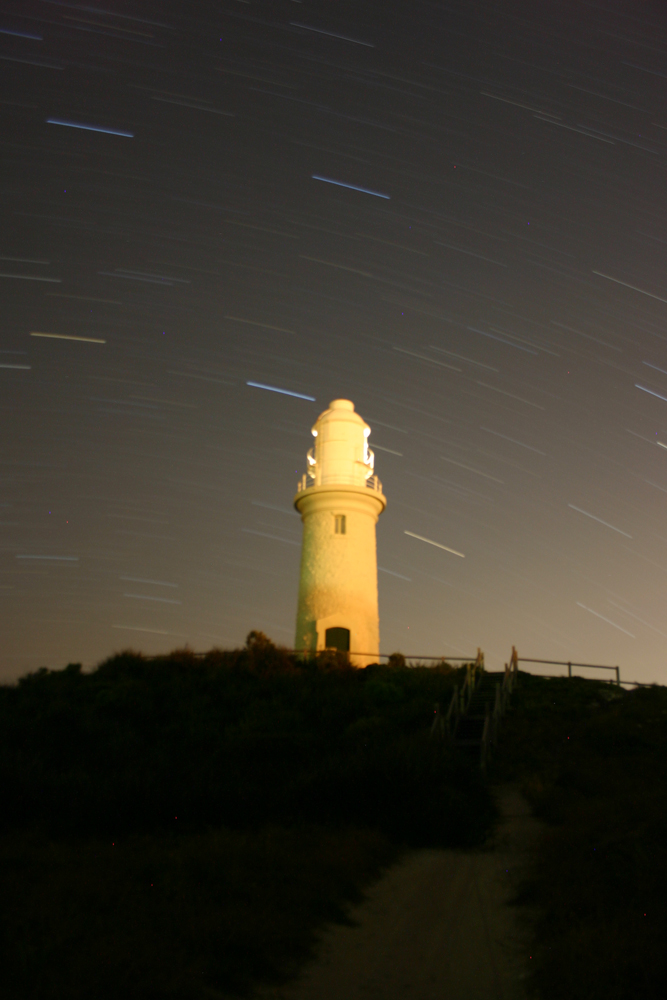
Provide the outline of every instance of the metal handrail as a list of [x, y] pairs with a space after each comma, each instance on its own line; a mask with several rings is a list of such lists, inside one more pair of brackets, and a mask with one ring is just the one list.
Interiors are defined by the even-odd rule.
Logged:
[[[614, 670], [616, 677], [615, 684], [621, 685], [619, 666], [604, 665], [585, 663], [579, 663], [572, 661], [554, 661], [550, 660], [526, 658], [517, 656], [516, 662], [529, 663], [537, 663], [549, 665], [560, 665], [568, 667], [568, 677], [572, 678], [572, 667], [580, 667], [594, 669], [599, 669]], [[513, 646], [513, 653], [515, 651]]]
[[[306, 473], [298, 480], [297, 487], [297, 494], [317, 485], [315, 478], [310, 473]], [[372, 475], [367, 478], [364, 483], [365, 487], [378, 493], [383, 494], [382, 484], [378, 476]], [[340, 484], [343, 485], [355, 485], [353, 484]]]

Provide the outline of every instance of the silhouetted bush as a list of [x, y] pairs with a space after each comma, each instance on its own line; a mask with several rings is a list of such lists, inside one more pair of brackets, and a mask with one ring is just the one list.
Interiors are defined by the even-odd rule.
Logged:
[[257, 831], [212, 830], [194, 834], [135, 835], [122, 839], [94, 838], [51, 841], [38, 834], [13, 834], [0, 839], [0, 994], [4, 1000], [119, 1000], [209, 1000], [245, 992], [256, 982], [285, 980], [310, 953], [322, 922], [346, 920], [346, 905], [361, 898], [361, 889], [396, 856], [396, 848], [375, 831], [302, 825], [289, 829], [269, 826]]
[[131, 651], [112, 657], [87, 675], [74, 663], [62, 671], [41, 670], [0, 691], [0, 993], [11, 1000], [36, 1000], [135, 997], [147, 1000], [206, 1000], [246, 991], [257, 982], [285, 979], [309, 953], [322, 922], [345, 919], [345, 909], [404, 845], [471, 844], [482, 840], [494, 817], [493, 804], [477, 770], [428, 736], [435, 702], [447, 702], [457, 675], [445, 666], [429, 670], [373, 666], [357, 671], [335, 650], [307, 661], [275, 646], [261, 633], [251, 633], [244, 649], [198, 657], [185, 650], [151, 660]]
[[626, 691], [603, 683], [578, 679], [549, 680], [523, 675], [502, 735], [495, 768], [497, 776], [519, 778], [536, 812], [550, 824], [521, 897], [536, 906], [539, 915], [533, 947], [533, 992], [542, 1000], [633, 1000], [637, 997], [659, 1000], [667, 991], [667, 825], [667, 691], [663, 686]]
[[356, 671], [336, 652], [307, 662], [275, 646], [260, 633], [251, 633], [244, 649], [198, 657], [184, 650], [150, 660], [129, 651], [110, 658], [88, 675], [71, 666], [63, 671], [39, 671], [0, 691], [0, 783], [4, 793], [1, 822], [6, 830], [36, 825], [55, 834], [113, 834], [177, 828], [194, 832], [211, 825], [244, 828], [270, 823], [350, 823], [376, 827], [393, 839], [412, 844], [472, 843], [482, 839], [494, 814], [490, 798], [475, 768], [453, 756], [427, 736], [435, 701], [446, 702], [456, 674], [448, 669], [369, 668]]
[[[339, 653], [304, 662], [255, 633], [241, 650], [196, 657], [184, 650], [154, 660], [129, 652], [114, 656], [89, 675], [74, 663], [62, 671], [41, 671], [0, 690], [0, 823], [0, 990], [11, 1000], [129, 996], [196, 1000], [248, 990], [254, 982], [283, 979], [307, 955], [323, 920], [344, 919], [345, 907], [403, 845], [472, 844], [482, 841], [495, 814], [478, 769], [428, 737], [434, 703], [447, 704], [458, 674], [448, 668], [350, 667]], [[624, 1000], [662, 997], [667, 979], [667, 691], [661, 687], [628, 693], [599, 681], [549, 680], [522, 674], [491, 765], [491, 778], [520, 781], [535, 810], [550, 823], [523, 894], [540, 912], [533, 948], [531, 989], [542, 1000]]]

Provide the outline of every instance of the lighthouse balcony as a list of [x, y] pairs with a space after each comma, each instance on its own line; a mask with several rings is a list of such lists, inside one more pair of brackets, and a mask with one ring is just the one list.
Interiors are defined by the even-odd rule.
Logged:
[[[382, 484], [377, 475], [372, 475], [366, 479], [364, 484], [366, 488], [380, 494], [383, 494]], [[316, 485], [315, 481], [308, 474], [304, 474], [298, 483], [297, 488], [297, 493], [300, 493]]]

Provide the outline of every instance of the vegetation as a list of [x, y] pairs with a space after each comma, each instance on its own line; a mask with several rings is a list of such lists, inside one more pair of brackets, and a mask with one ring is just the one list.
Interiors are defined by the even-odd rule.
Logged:
[[115, 1000], [121, 997], [180, 1000], [219, 998], [245, 993], [257, 981], [286, 979], [308, 954], [324, 921], [345, 921], [346, 904], [359, 898], [363, 887], [396, 856], [396, 847], [376, 831], [306, 825], [293, 828], [268, 826], [251, 832], [218, 828], [190, 834], [145, 834], [119, 838], [49, 838], [36, 833], [0, 837], [1, 995], [8, 1000], [65, 998]]
[[447, 703], [458, 674], [450, 668], [411, 669], [399, 664], [354, 671], [336, 653], [304, 662], [252, 632], [245, 649], [196, 657], [185, 650], [152, 660], [130, 652], [110, 658], [90, 674], [73, 665], [62, 671], [40, 671], [0, 690], [0, 893], [0, 965], [4, 996], [32, 1000], [55, 996], [88, 997], [204, 998], [245, 992], [256, 981], [281, 979], [308, 953], [324, 920], [344, 919], [345, 908], [404, 846], [464, 845], [482, 842], [495, 816], [493, 802], [474, 764], [457, 758], [428, 736], [435, 702]]
[[[463, 846], [482, 843], [495, 818], [493, 800], [473, 761], [458, 758], [428, 735], [436, 701], [446, 706], [459, 673], [446, 666], [408, 669], [398, 656], [390, 666], [352, 670], [338, 653], [303, 662], [254, 632], [244, 649], [197, 657], [185, 650], [152, 660], [127, 651], [106, 661], [90, 674], [74, 664], [62, 671], [40, 671], [0, 690], [0, 983], [8, 1000], [134, 996], [148, 1000], [196, 1000], [245, 994], [259, 982], [285, 980], [306, 959], [324, 922], [346, 919], [347, 907], [405, 846]], [[663, 996], [667, 973], [667, 690], [656, 687], [627, 692], [606, 683], [573, 678], [552, 680], [521, 674], [489, 773], [490, 781], [519, 781], [547, 831], [519, 899], [537, 906], [531, 987], [539, 1000], [623, 1000]]]
[[496, 779], [519, 780], [536, 813], [549, 824], [530, 878], [519, 897], [535, 905], [540, 916], [535, 931], [533, 990], [543, 1000], [623, 1000], [664, 997], [667, 980], [667, 902], [667, 690], [659, 686], [626, 692], [601, 682], [578, 679], [549, 680], [522, 674], [505, 726], [492, 774]]

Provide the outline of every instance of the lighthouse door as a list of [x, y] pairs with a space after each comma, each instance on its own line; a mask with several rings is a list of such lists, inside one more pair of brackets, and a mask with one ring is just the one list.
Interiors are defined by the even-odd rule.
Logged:
[[335, 649], [341, 652], [350, 652], [350, 630], [342, 627], [333, 627], [326, 630], [325, 637], [325, 646], [329, 649]]

